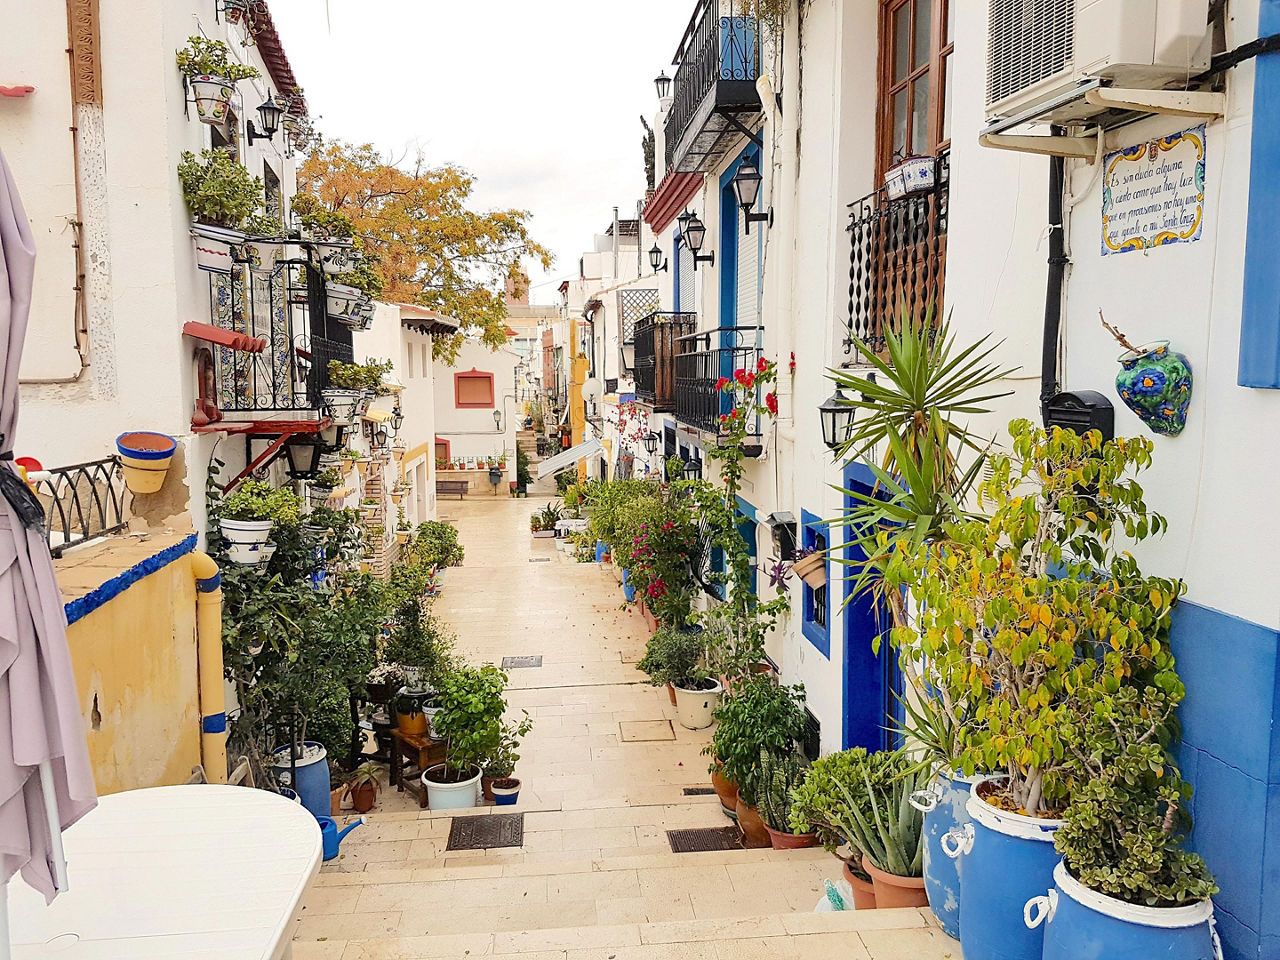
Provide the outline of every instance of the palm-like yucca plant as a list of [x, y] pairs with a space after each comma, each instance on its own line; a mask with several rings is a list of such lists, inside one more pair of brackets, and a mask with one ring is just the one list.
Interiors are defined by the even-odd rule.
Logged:
[[848, 799], [848, 822], [844, 825], [872, 865], [887, 873], [902, 877], [919, 877], [923, 875], [923, 858], [924, 848], [923, 813], [910, 803], [912, 794], [928, 785], [932, 775], [931, 771], [915, 769], [884, 784], [874, 786], [863, 770], [868, 800], [864, 805], [857, 804], [845, 784], [837, 780], [837, 785]]

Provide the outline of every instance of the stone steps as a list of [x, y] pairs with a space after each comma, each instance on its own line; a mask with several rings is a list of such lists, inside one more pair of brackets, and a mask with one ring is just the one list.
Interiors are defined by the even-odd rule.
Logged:
[[960, 957], [959, 945], [937, 930], [924, 910], [904, 909], [826, 913], [801, 912], [651, 921], [580, 922], [601, 914], [585, 901], [495, 904], [467, 907], [425, 898], [387, 900], [392, 909], [333, 914], [313, 922], [304, 917], [293, 946], [295, 960], [440, 960], [471, 956], [506, 956], [528, 960], [740, 960], [798, 960], [831, 955], [846, 960], [912, 960], [919, 957]]

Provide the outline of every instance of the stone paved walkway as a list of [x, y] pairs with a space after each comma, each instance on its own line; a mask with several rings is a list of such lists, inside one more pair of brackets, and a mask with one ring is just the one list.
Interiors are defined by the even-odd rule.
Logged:
[[[467, 552], [465, 566], [448, 571], [438, 611], [458, 632], [460, 651], [473, 661], [500, 661], [503, 656], [542, 655], [541, 668], [511, 670], [510, 707], [528, 710], [535, 721], [517, 771], [524, 784], [517, 810], [526, 813], [523, 847], [448, 853], [449, 814], [420, 811], [409, 795], [384, 791], [368, 823], [347, 836], [339, 858], [325, 866], [305, 901], [294, 944], [294, 960], [423, 960], [504, 955], [516, 960], [738, 960], [836, 957], [845, 960], [960, 960], [959, 946], [936, 929], [927, 911], [899, 910], [813, 914], [825, 878], [838, 876], [838, 863], [823, 851], [739, 851], [676, 855], [669, 850], [665, 830], [727, 825], [714, 796], [686, 796], [683, 788], [709, 785], [701, 749], [709, 736], [679, 727], [665, 692], [646, 686], [634, 665], [643, 651], [644, 627], [639, 617], [620, 609], [621, 594], [611, 568], [577, 563], [555, 550], [554, 541], [529, 538], [526, 517], [546, 501], [501, 499], [442, 503], [442, 518], [457, 523]], [[486, 817], [492, 807], [468, 813]]]

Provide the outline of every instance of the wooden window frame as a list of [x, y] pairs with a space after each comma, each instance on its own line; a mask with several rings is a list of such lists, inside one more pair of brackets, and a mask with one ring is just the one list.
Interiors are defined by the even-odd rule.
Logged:
[[[893, 15], [899, 8], [912, 4], [917, 0], [879, 0], [878, 71], [876, 124], [877, 182], [893, 164], [892, 94], [905, 88], [908, 92], [908, 119], [911, 115], [910, 88], [915, 80], [928, 73], [928, 155], [938, 155], [950, 149], [950, 139], [942, 140], [943, 112], [942, 95], [945, 91], [945, 68], [949, 68], [955, 42], [947, 39], [948, 15], [954, 0], [931, 0], [930, 47], [926, 65], [907, 70], [903, 79], [895, 84], [893, 80]], [[914, 51], [914, 16], [908, 49]], [[908, 148], [912, 137], [908, 127]]]
[[[455, 372], [454, 379], [455, 407], [459, 409], [494, 409], [496, 405], [496, 392], [494, 388], [494, 374], [480, 371], [474, 368], [465, 372]], [[489, 386], [490, 400], [485, 403], [477, 403], [463, 402], [461, 398], [461, 382], [470, 379], [487, 379]]]

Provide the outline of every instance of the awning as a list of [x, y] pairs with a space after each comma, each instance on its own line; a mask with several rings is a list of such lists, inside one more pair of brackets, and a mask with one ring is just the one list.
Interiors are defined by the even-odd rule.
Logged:
[[574, 466], [581, 460], [598, 453], [603, 449], [599, 439], [592, 439], [553, 456], [538, 464], [537, 479], [542, 479], [562, 472]]
[[251, 353], [261, 353], [267, 346], [266, 340], [199, 322], [189, 321], [184, 324], [183, 333], [194, 338], [240, 351]]
[[371, 408], [365, 411], [363, 415], [364, 420], [379, 424], [385, 423], [389, 421], [393, 418], [393, 413], [382, 409]]

